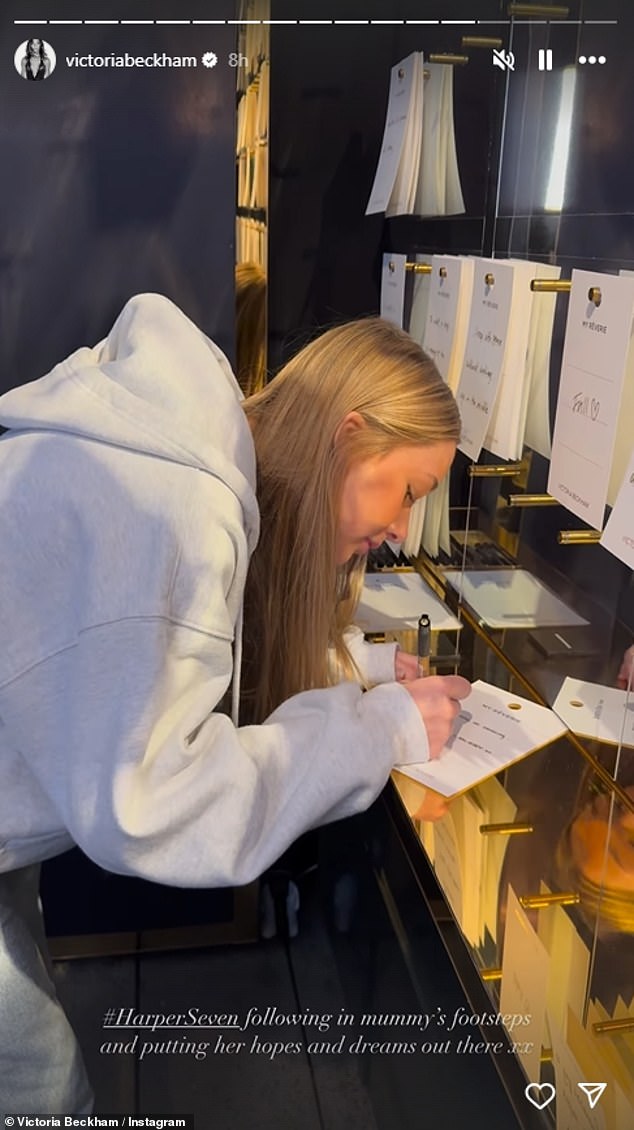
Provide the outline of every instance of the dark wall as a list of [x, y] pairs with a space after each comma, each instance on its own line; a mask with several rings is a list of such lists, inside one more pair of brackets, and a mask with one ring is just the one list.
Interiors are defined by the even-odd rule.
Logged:
[[[0, 341], [0, 390], [36, 378], [81, 344], [92, 344], [103, 336], [124, 302], [134, 293], [153, 289], [169, 296], [231, 355], [234, 349], [233, 283], [235, 192], [235, 71], [225, 61], [235, 46], [235, 27], [129, 26], [14, 26], [14, 19], [25, 17], [23, 2], [12, 0], [2, 6], [2, 59], [11, 61], [18, 44], [35, 34], [49, 41], [57, 55], [57, 67], [45, 82], [25, 82], [9, 63], [0, 69], [0, 169], [0, 306], [2, 322]], [[219, 56], [217, 67], [143, 69], [81, 68], [65, 66], [66, 55], [158, 54], [199, 56], [209, 48]], [[87, 18], [85, 3], [56, 3], [54, 19]], [[150, 16], [156, 20], [179, 17], [171, 0], [155, 0]], [[215, 0], [213, 16], [230, 19], [236, 15], [233, 0]], [[200, 0], [190, 0], [186, 14], [190, 19], [209, 17], [209, 5]], [[112, 18], [111, 4], [91, 3], [90, 19]]]
[[[236, 73], [226, 61], [236, 45], [236, 27], [138, 27], [14, 26], [13, 19], [24, 18], [24, 3], [8, 0], [1, 16], [0, 121], [0, 391], [39, 377], [80, 345], [96, 343], [107, 331], [127, 298], [140, 291], [159, 291], [172, 299], [232, 357], [234, 346], [235, 131]], [[48, 932], [59, 935], [138, 930], [181, 923], [225, 921], [233, 916], [233, 892], [173, 892], [154, 884], [106, 875], [75, 851], [44, 865], [43, 896]], [[199, 57], [207, 49], [219, 56], [216, 68], [104, 69], [66, 67], [66, 55], [191, 55]], [[10, 63], [19, 44], [33, 35], [49, 41], [57, 56], [56, 68], [44, 82], [25, 82]], [[188, 0], [188, 18], [235, 18], [234, 0], [213, 0]], [[54, 19], [88, 19], [86, 3], [55, 3]], [[175, 0], [152, 0], [152, 19], [179, 18]], [[90, 4], [90, 19], [112, 18], [112, 6], [98, 1]], [[141, 17], [139, 6], [120, 4], [121, 18]]]
[[[564, 277], [574, 266], [611, 272], [634, 267], [634, 142], [631, 131], [634, 79], [629, 53], [634, 37], [634, 10], [622, 0], [570, 0], [568, 23], [510, 24], [505, 0], [482, 0], [468, 5], [457, 0], [452, 4], [426, 6], [423, 15], [501, 21], [476, 27], [367, 26], [314, 28], [278, 27], [272, 28], [270, 278], [270, 360], [273, 371], [318, 327], [379, 310], [381, 255], [387, 250], [409, 254], [441, 252], [522, 257], [561, 264]], [[422, 219], [364, 215], [381, 145], [391, 66], [414, 50], [460, 52], [462, 34], [499, 35], [515, 54], [515, 69], [511, 76], [492, 66], [491, 50], [468, 49], [469, 65], [455, 68], [454, 93], [458, 159], [466, 207], [465, 216]], [[617, 614], [634, 628], [634, 601], [629, 570], [600, 547], [558, 548], [556, 530], [582, 524], [562, 509], [552, 507], [522, 514], [524, 541], [595, 597], [610, 615]], [[606, 55], [608, 64], [579, 67], [565, 203], [560, 215], [545, 211], [544, 202], [559, 103], [559, 75], [582, 54]], [[554, 414], [567, 310], [566, 296], [558, 298], [551, 367], [551, 401]], [[341, 3], [334, 18], [384, 18], [385, 3]], [[548, 466], [538, 455], [534, 460], [528, 490], [545, 491]], [[421, 19], [421, 4], [392, 3], [390, 17]], [[290, 0], [273, 0], [275, 18], [293, 18], [298, 12]], [[482, 507], [494, 509], [499, 483], [478, 491]], [[538, 71], [538, 49], [553, 50], [554, 71]], [[618, 28], [587, 24], [585, 20], [619, 20]], [[309, 4], [301, 4], [301, 17], [318, 15]]]

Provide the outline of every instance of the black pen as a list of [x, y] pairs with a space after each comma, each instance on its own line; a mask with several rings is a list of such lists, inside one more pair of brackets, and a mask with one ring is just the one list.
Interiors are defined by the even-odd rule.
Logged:
[[419, 619], [418, 624], [417, 649], [419, 676], [428, 676], [430, 673], [430, 634], [431, 624], [429, 614], [422, 614]]

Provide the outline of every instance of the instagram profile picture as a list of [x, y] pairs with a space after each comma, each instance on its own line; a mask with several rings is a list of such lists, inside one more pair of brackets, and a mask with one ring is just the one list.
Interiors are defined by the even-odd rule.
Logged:
[[14, 65], [19, 75], [28, 81], [42, 81], [51, 75], [56, 65], [56, 55], [54, 50], [48, 42], [38, 37], [33, 37], [23, 42], [17, 49], [14, 56]]

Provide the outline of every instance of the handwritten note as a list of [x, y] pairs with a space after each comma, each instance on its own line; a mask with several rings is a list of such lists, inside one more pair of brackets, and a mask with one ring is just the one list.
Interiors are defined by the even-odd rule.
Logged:
[[454, 796], [493, 775], [532, 751], [563, 735], [566, 728], [555, 714], [547, 708], [481, 681], [476, 681], [468, 698], [464, 701], [452, 736], [438, 759], [422, 764], [416, 763], [397, 767], [400, 771], [444, 796]]
[[381, 282], [380, 314], [382, 318], [392, 322], [402, 328], [403, 324], [404, 301], [406, 273], [406, 255], [400, 254], [385, 253], [383, 256]]
[[[634, 281], [628, 278], [583, 271], [573, 271], [560, 384], [555, 423], [548, 491], [569, 510], [595, 528], [602, 529], [634, 312]], [[601, 302], [598, 306], [588, 297], [592, 287], [601, 289]]]
[[[462, 433], [459, 449], [474, 460], [478, 460], [492, 415], [499, 384], [510, 315], [513, 279], [513, 268], [498, 261], [475, 259], [474, 264], [474, 277], [469, 324], [463, 365], [456, 394], [462, 422]], [[495, 281], [486, 282], [491, 276]]]
[[464, 359], [468, 327], [468, 318], [473, 287], [473, 260], [448, 256], [433, 256], [426, 324], [422, 343], [424, 349], [433, 359], [442, 377], [454, 391], [457, 387]]

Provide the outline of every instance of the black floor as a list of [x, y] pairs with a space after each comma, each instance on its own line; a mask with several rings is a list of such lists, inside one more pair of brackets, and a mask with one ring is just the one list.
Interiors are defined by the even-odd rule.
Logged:
[[[425, 1035], [412, 1029], [368, 1030], [357, 1023], [363, 1013], [404, 1015], [441, 1008], [449, 1014], [467, 1003], [430, 915], [414, 903], [413, 933], [401, 937], [398, 918], [372, 868], [363, 867], [363, 834], [351, 836], [345, 823], [343, 840], [335, 838], [318, 870], [298, 880], [301, 892], [298, 936], [286, 941], [278, 937], [257, 943], [138, 956], [57, 962], [57, 987], [79, 1038], [96, 1095], [96, 1112], [163, 1115], [194, 1114], [196, 1130], [442, 1130], [467, 1125], [473, 1130], [521, 1130], [491, 1061], [485, 1057], [409, 1054], [391, 1048], [417, 1038], [419, 1050]], [[104, 1019], [110, 1009], [144, 1014], [164, 1014], [179, 1019], [191, 1008], [201, 1014], [238, 1014], [241, 1027], [249, 1009], [258, 1009], [260, 1021], [244, 1030], [184, 1028], [165, 1030], [103, 1029]], [[359, 1032], [367, 1042], [360, 1056], [350, 1051]], [[292, 1021], [301, 1012], [307, 1014], [303, 1026]], [[223, 1052], [221, 1046], [245, 1044]]]
[[[300, 934], [288, 942], [276, 938], [258, 943], [150, 955], [55, 962], [55, 976], [60, 996], [80, 1040], [96, 1096], [95, 1113], [194, 1114], [196, 1130], [295, 1130], [378, 1130], [356, 1057], [333, 1053], [308, 1056], [306, 1050], [309, 1041], [331, 1041], [343, 1034], [315, 1025], [275, 1024], [282, 1014], [292, 1018], [302, 1010], [336, 1019], [346, 1006], [331, 947], [315, 899], [304, 886]], [[182, 1014], [193, 1008], [200, 1014], [238, 1014], [241, 1020], [255, 1007], [265, 1020], [267, 1008], [277, 1010], [266, 1025], [253, 1024], [245, 1032], [197, 1030], [140, 1031], [133, 1047], [135, 1032], [102, 1028], [108, 1010], [130, 1009], [137, 1013]], [[129, 1050], [106, 1051], [105, 1044], [116, 1040]], [[234, 1044], [232, 1053], [217, 1049]], [[272, 1046], [286, 1044], [286, 1053]], [[241, 1040], [246, 1046], [234, 1049]]]

